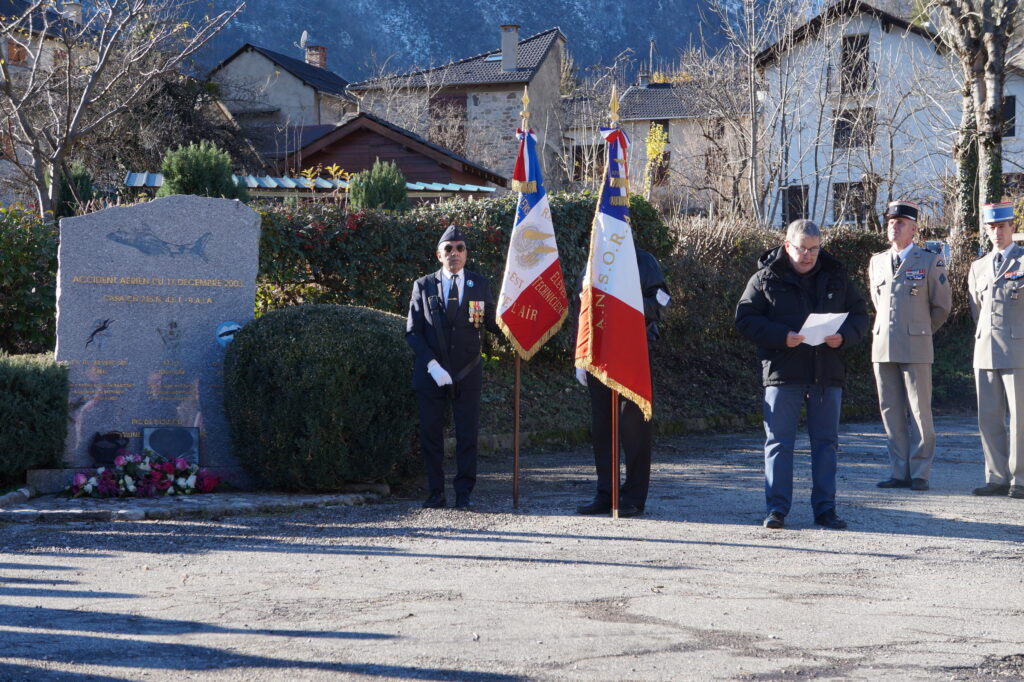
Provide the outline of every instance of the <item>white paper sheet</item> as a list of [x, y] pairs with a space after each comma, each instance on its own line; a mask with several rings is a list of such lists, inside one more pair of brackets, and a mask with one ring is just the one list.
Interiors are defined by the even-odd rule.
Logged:
[[798, 333], [805, 337], [803, 343], [814, 346], [824, 343], [825, 337], [836, 334], [842, 324], [846, 319], [849, 313], [833, 313], [817, 314], [811, 313]]

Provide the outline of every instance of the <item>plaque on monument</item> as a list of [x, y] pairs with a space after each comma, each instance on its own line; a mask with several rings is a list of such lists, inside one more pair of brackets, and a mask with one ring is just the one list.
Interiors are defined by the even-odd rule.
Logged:
[[[143, 453], [143, 429], [165, 427], [198, 428], [200, 465], [230, 471], [235, 469], [223, 407], [222, 358], [234, 332], [253, 317], [256, 278], [258, 268], [259, 214], [238, 201], [190, 196], [172, 196], [129, 207], [116, 207], [60, 221], [56, 359], [69, 364], [70, 418], [64, 465], [75, 469], [94, 465], [88, 447], [95, 433], [119, 431], [129, 438], [128, 452]], [[157, 440], [173, 442], [174, 430], [165, 430]]]

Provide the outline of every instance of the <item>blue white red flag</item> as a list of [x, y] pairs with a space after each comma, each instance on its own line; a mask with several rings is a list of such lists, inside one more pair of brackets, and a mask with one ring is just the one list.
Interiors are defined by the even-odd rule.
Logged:
[[652, 391], [643, 300], [636, 254], [628, 213], [628, 173], [627, 156], [629, 140], [624, 131], [617, 127], [600, 129], [607, 144], [607, 163], [591, 237], [589, 257], [583, 281], [576, 351], [576, 365], [639, 406], [646, 419], [652, 418]]
[[513, 227], [496, 315], [498, 325], [523, 358], [529, 360], [545, 342], [559, 330], [567, 314], [568, 304], [547, 195], [543, 184], [536, 148], [536, 137], [532, 131], [516, 130], [520, 145], [513, 175], [513, 188], [520, 192], [515, 222]]

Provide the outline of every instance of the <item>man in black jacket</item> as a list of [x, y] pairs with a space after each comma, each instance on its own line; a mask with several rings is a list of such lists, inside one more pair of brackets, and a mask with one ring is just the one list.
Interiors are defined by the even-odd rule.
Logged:
[[456, 494], [455, 508], [470, 507], [470, 495], [475, 484], [479, 417], [482, 376], [480, 328], [499, 334], [488, 278], [464, 269], [468, 254], [465, 239], [458, 228], [452, 224], [444, 233], [438, 243], [436, 255], [443, 268], [421, 278], [414, 283], [407, 321], [406, 339], [415, 354], [412, 383], [416, 393], [420, 419], [420, 443], [426, 469], [429, 493], [423, 507], [440, 509], [446, 505], [443, 464], [443, 431], [448, 422], [448, 405], [454, 413], [457, 473], [452, 484]]
[[[806, 406], [808, 432], [811, 444], [812, 484], [811, 500], [816, 524], [837, 530], [847, 525], [835, 512], [838, 428], [845, 371], [843, 349], [857, 343], [866, 333], [869, 322], [866, 304], [841, 263], [821, 248], [819, 227], [809, 220], [796, 220], [788, 226], [783, 246], [764, 253], [759, 262], [759, 270], [751, 277], [735, 311], [738, 331], [756, 344], [763, 367], [766, 489], [767, 514], [763, 525], [768, 528], [782, 528], [791, 505], [793, 453], [801, 407]], [[849, 313], [836, 334], [825, 337], [824, 344], [812, 346], [803, 343], [804, 337], [798, 333], [810, 313]]]

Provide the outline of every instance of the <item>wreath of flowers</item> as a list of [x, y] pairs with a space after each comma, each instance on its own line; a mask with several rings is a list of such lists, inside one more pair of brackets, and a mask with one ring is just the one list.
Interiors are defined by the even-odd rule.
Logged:
[[214, 492], [221, 479], [207, 470], [180, 457], [170, 459], [159, 456], [147, 450], [145, 456], [137, 454], [125, 454], [115, 457], [113, 467], [99, 467], [93, 477], [83, 473], [77, 473], [67, 491], [72, 498], [85, 497], [107, 498], [114, 497], [133, 497], [149, 498], [167, 495], [183, 495]]

